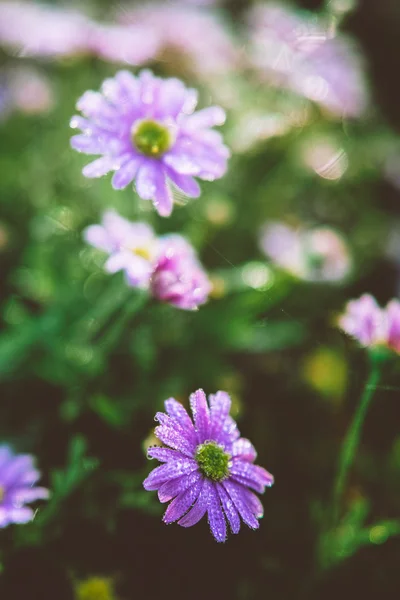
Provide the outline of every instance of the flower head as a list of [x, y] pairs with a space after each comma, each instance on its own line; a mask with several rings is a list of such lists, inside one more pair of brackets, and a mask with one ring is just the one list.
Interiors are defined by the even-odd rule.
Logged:
[[199, 262], [192, 248], [185, 239], [177, 235], [161, 237], [161, 249], [159, 258], [151, 280], [151, 289], [154, 296], [158, 299], [176, 306], [182, 309], [191, 310], [195, 309], [206, 301], [211, 290], [211, 283]]
[[113, 211], [106, 211], [103, 216], [102, 224], [89, 226], [84, 233], [85, 240], [93, 246], [108, 253], [109, 257], [105, 264], [105, 270], [111, 274], [121, 270], [125, 273], [128, 284], [134, 287], [148, 288], [151, 276], [155, 267], [159, 252], [159, 243], [151, 227], [144, 223], [135, 223], [126, 220]]
[[160, 216], [170, 216], [173, 206], [171, 183], [189, 197], [198, 197], [201, 189], [194, 177], [209, 180], [217, 179], [225, 173], [229, 150], [223, 145], [221, 136], [210, 128], [224, 123], [225, 113], [220, 107], [212, 107], [194, 112], [197, 101], [197, 93], [192, 89], [187, 89], [179, 79], [160, 79], [146, 69], [136, 77], [126, 71], [121, 71], [112, 79], [106, 80], [102, 86], [102, 93], [88, 91], [78, 100], [77, 107], [85, 117], [74, 116], [70, 127], [82, 129], [82, 134], [74, 136], [71, 140], [72, 147], [80, 152], [103, 155], [83, 169], [85, 177], [99, 177], [115, 170], [112, 180], [113, 189], [123, 189], [135, 179], [137, 193], [142, 199], [152, 200]]
[[204, 392], [201, 388], [190, 396], [190, 403], [193, 416], [193, 421], [182, 405], [172, 398], [165, 401], [166, 414], [161, 412], [156, 415], [159, 425], [155, 430], [156, 435], [167, 447], [153, 447], [148, 450], [148, 458], [155, 458], [164, 464], [154, 469], [143, 483], [146, 490], [157, 490], [161, 502], [171, 501], [163, 517], [165, 523], [175, 522], [184, 527], [189, 527], [197, 523], [207, 513], [212, 534], [219, 543], [225, 541], [227, 533], [226, 522], [227, 520], [233, 533], [239, 533], [241, 519], [253, 530], [259, 527], [258, 519], [263, 516], [263, 508], [259, 500], [252, 490], [262, 493], [275, 482], [273, 476], [261, 467], [253, 464], [256, 457], [256, 451], [249, 441], [241, 437], [235, 422], [229, 414], [231, 403], [229, 395], [222, 391], [209, 396], [209, 403]]
[[7, 445], [0, 445], [0, 529], [10, 524], [15, 523], [19, 524], [26, 523], [32, 520], [34, 516], [34, 511], [29, 507], [24, 505], [40, 499], [47, 499], [49, 495], [48, 489], [34, 486], [40, 477], [40, 473], [35, 469], [33, 456], [27, 455], [15, 455]]
[[351, 260], [349, 250], [345, 241], [337, 232], [330, 228], [324, 227], [309, 229], [294, 229], [282, 223], [270, 223], [263, 230], [261, 240], [261, 246], [266, 255], [279, 266], [296, 276], [307, 281], [327, 281], [332, 282], [341, 281], [347, 277], [351, 269]]
[[273, 85], [287, 88], [319, 104], [333, 116], [341, 116], [358, 117], [364, 110], [367, 103], [367, 93], [362, 62], [357, 49], [344, 37], [336, 34], [325, 19], [303, 12], [293, 11], [278, 5], [269, 4], [257, 6], [251, 13], [252, 41], [252, 61]]
[[89, 244], [109, 254], [104, 268], [109, 273], [123, 271], [129, 286], [149, 290], [156, 299], [186, 310], [193, 310], [206, 301], [211, 289], [211, 284], [197, 257], [194, 249], [184, 237], [177, 235], [156, 236], [152, 228], [146, 223], [128, 221], [113, 211], [105, 211], [101, 225], [91, 225], [84, 232], [84, 237]]
[[377, 303], [374, 297], [368, 294], [364, 294], [359, 299], [348, 302], [344, 313], [339, 317], [338, 322], [339, 327], [346, 333], [354, 338], [364, 347], [373, 348], [378, 346], [385, 347], [397, 353], [400, 353], [400, 302], [395, 299], [391, 300], [385, 308], [381, 308]]

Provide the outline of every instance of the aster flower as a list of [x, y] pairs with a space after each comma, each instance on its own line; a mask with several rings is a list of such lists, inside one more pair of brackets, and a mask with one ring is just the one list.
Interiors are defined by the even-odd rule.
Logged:
[[338, 322], [339, 328], [358, 341], [360, 345], [368, 348], [385, 347], [397, 353], [400, 353], [400, 302], [395, 299], [391, 300], [385, 308], [381, 308], [376, 301], [374, 297], [369, 294], [364, 294], [359, 299], [349, 301], [343, 314], [339, 317]]
[[0, 44], [18, 51], [21, 55], [50, 57], [63, 56], [79, 53], [86, 50], [91, 31], [92, 24], [89, 19], [77, 11], [73, 10], [67, 10], [57, 7], [29, 2], [0, 2]]
[[282, 223], [270, 223], [263, 229], [260, 242], [262, 250], [275, 264], [296, 276], [306, 281], [319, 282], [323, 281], [330, 282], [339, 282], [343, 280], [349, 275], [351, 268], [351, 260], [349, 250], [345, 241], [335, 230], [327, 227], [321, 227], [310, 229], [294, 229]]
[[179, 308], [187, 310], [194, 310], [201, 304], [205, 303], [212, 288], [211, 283], [199, 262], [191, 246], [180, 236], [174, 235], [161, 238], [161, 249], [159, 258], [151, 280], [151, 289], [153, 296], [162, 301], [167, 302]]
[[103, 251], [109, 255], [104, 267], [108, 273], [123, 271], [129, 286], [148, 290], [157, 299], [185, 310], [193, 310], [206, 301], [211, 289], [211, 284], [197, 257], [194, 249], [184, 237], [177, 235], [156, 236], [153, 230], [148, 224], [128, 221], [113, 211], [105, 211], [101, 225], [91, 225], [84, 232], [84, 239], [94, 247]]
[[0, 445], [0, 528], [5, 527], [10, 524], [15, 523], [19, 524], [26, 523], [32, 520], [34, 516], [34, 511], [29, 507], [24, 505], [40, 499], [47, 499], [49, 495], [48, 489], [34, 486], [40, 477], [40, 473], [35, 469], [33, 456], [27, 455], [15, 455], [7, 445]]
[[251, 490], [262, 493], [275, 482], [273, 476], [261, 467], [253, 464], [257, 454], [249, 440], [242, 438], [236, 424], [230, 415], [231, 400], [226, 392], [221, 391], [209, 396], [209, 404], [204, 391], [200, 389], [189, 397], [194, 422], [181, 404], [172, 398], [165, 401], [166, 414], [160, 412], [155, 415], [159, 424], [154, 433], [167, 447], [149, 447], [148, 458], [154, 458], [165, 464], [154, 469], [143, 483], [146, 490], [157, 490], [161, 502], [171, 501], [163, 517], [165, 523], [177, 522], [185, 528], [194, 525], [207, 513], [212, 534], [219, 543], [225, 541], [227, 534], [226, 520], [233, 534], [239, 532], [241, 520], [254, 530], [259, 527], [258, 519], [263, 516], [263, 508], [258, 498]]
[[345, 37], [334, 32], [326, 20], [306, 13], [287, 9], [281, 6], [272, 4], [267, 6], [258, 6], [250, 13], [252, 34], [251, 53], [251, 61], [266, 77], [269, 83], [290, 89], [298, 94], [319, 104], [333, 116], [357, 117], [364, 111], [367, 103], [367, 91], [361, 57], [355, 45]]
[[77, 107], [85, 117], [74, 116], [71, 122], [71, 127], [81, 129], [83, 133], [72, 138], [70, 143], [74, 149], [89, 154], [99, 154], [103, 156], [83, 168], [83, 174], [87, 177], [100, 177], [111, 171], [115, 171], [112, 181], [113, 189], [123, 189], [135, 179], [137, 193], [141, 198], [151, 200], [161, 216], [170, 216], [173, 206], [171, 183], [189, 197], [198, 197], [201, 189], [194, 177], [209, 180], [217, 179], [225, 173], [229, 150], [223, 145], [221, 136], [210, 128], [224, 123], [225, 113], [220, 107], [212, 107], [194, 112], [197, 101], [197, 93], [192, 89], [187, 89], [179, 79], [163, 79], [155, 77], [150, 71], [144, 70], [136, 77], [126, 71], [121, 71], [112, 79], [106, 80], [102, 86], [102, 93], [88, 91], [78, 100]]
[[159, 252], [159, 243], [151, 227], [144, 223], [134, 223], [123, 218], [114, 211], [106, 211], [103, 216], [102, 224], [89, 226], [84, 232], [84, 238], [91, 245], [109, 254], [109, 257], [105, 264], [105, 270], [109, 273], [114, 273], [118, 271], [124, 271], [128, 284], [134, 287], [148, 288], [151, 276], [155, 267]]

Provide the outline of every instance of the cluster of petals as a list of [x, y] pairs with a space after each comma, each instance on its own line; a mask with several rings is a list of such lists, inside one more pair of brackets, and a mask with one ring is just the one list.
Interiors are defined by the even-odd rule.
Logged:
[[276, 265], [302, 280], [314, 282], [342, 282], [349, 274], [352, 267], [352, 262], [349, 250], [345, 241], [338, 232], [328, 227], [318, 227], [309, 229], [293, 228], [279, 222], [270, 222], [263, 228], [260, 243], [262, 250]]
[[385, 347], [397, 353], [400, 353], [400, 302], [396, 299], [392, 299], [383, 309], [379, 306], [374, 297], [369, 294], [364, 294], [359, 299], [348, 302], [344, 312], [339, 318], [338, 323], [339, 327], [346, 333], [357, 340], [361, 346], [370, 348], [379, 347]]
[[[126, 71], [119, 71], [114, 78], [104, 81], [101, 92], [88, 91], [78, 100], [77, 108], [84, 115], [72, 117], [71, 126], [83, 132], [71, 139], [71, 146], [82, 153], [102, 155], [83, 169], [85, 177], [100, 177], [115, 170], [112, 180], [113, 189], [123, 189], [135, 180], [137, 194], [144, 200], [151, 200], [160, 215], [169, 217], [173, 208], [173, 186], [190, 197], [199, 197], [200, 189], [195, 177], [212, 181], [223, 176], [226, 170], [229, 151], [222, 141], [221, 135], [210, 128], [224, 123], [226, 113], [220, 108], [215, 106], [194, 112], [197, 102], [196, 90], [186, 88], [180, 80], [174, 78], [160, 79], [146, 69], [136, 77]], [[163, 136], [162, 140], [165, 145], [160, 152], [157, 145], [155, 154], [143, 151], [135, 137], [144, 125]]]
[[129, 286], [148, 290], [156, 299], [186, 310], [193, 310], [206, 301], [211, 290], [211, 284], [195, 253], [194, 249], [184, 237], [176, 234], [157, 237], [151, 227], [145, 223], [128, 221], [113, 211], [108, 211], [103, 215], [102, 224], [89, 226], [84, 233], [85, 240], [93, 246], [107, 253], [109, 256], [105, 264], [105, 270], [109, 273], [123, 271]]
[[[242, 438], [235, 422], [230, 415], [231, 400], [226, 392], [221, 391], [209, 396], [208, 403], [205, 393], [201, 389], [190, 395], [190, 404], [193, 415], [193, 420], [182, 405], [172, 398], [165, 401], [165, 413], [157, 413], [156, 419], [159, 423], [155, 430], [155, 434], [166, 447], [157, 446], [149, 448], [148, 453], [149, 458], [154, 458], [165, 464], [154, 469], [143, 483], [146, 490], [158, 490], [158, 495], [161, 502], [171, 501], [163, 517], [165, 523], [177, 522], [184, 527], [195, 525], [206, 513], [212, 534], [218, 542], [223, 542], [227, 538], [227, 521], [233, 534], [238, 533], [242, 521], [252, 529], [256, 529], [260, 526], [258, 521], [263, 515], [263, 508], [258, 498], [253, 492], [264, 493], [266, 487], [272, 486], [275, 478], [263, 468], [254, 464], [256, 452], [249, 440]], [[226, 476], [219, 480], [214, 480], [203, 473], [196, 459], [198, 448], [211, 443], [228, 455], [229, 461]]]
[[188, 6], [189, 2], [176, 1], [159, 1], [140, 3], [130, 9], [121, 11], [118, 19], [121, 24], [141, 29], [146, 32], [150, 38], [156, 41], [156, 46], [154, 57], [162, 61], [172, 55], [179, 69], [179, 60], [183, 68], [188, 68], [192, 74], [206, 77], [218, 74], [222, 74], [238, 65], [238, 54], [236, 46], [221, 22], [211, 10], [204, 10], [205, 0], [196, 2], [200, 6]]
[[[209, 11], [204, 11], [204, 7], [188, 6], [186, 2], [165, 3], [151, 2], [142, 7], [129, 10], [125, 7], [121, 13], [120, 22], [99, 23], [75, 7], [71, 8], [50, 5], [44, 2], [5, 1], [0, 3], [0, 45], [14, 54], [47, 58], [54, 58], [81, 55], [93, 55], [107, 61], [139, 66], [163, 57], [163, 52], [169, 48], [174, 48], [183, 55], [189, 55], [196, 72], [222, 72], [234, 62], [235, 54], [234, 45], [221, 24]], [[197, 4], [210, 4], [206, 0]]]
[[33, 456], [27, 455], [17, 455], [6, 445], [0, 445], [0, 529], [12, 523], [19, 524], [27, 523], [32, 520], [34, 516], [34, 512], [32, 508], [25, 505], [38, 500], [48, 499], [49, 493], [47, 489], [35, 485], [40, 478], [40, 472], [35, 468]]
[[334, 116], [358, 117], [364, 110], [367, 103], [367, 93], [363, 67], [358, 51], [348, 39], [335, 33], [326, 21], [303, 13], [288, 9], [280, 5], [270, 4], [257, 6], [250, 14], [250, 19], [252, 31], [251, 58], [254, 64], [267, 78], [269, 83], [278, 86], [288, 88], [305, 97], [319, 104]]

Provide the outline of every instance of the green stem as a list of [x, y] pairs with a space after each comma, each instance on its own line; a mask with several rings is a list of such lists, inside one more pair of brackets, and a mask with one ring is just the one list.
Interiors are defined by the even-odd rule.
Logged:
[[334, 487], [332, 516], [334, 526], [338, 522], [340, 511], [340, 503], [342, 499], [349, 472], [354, 460], [355, 454], [359, 445], [362, 429], [369, 406], [379, 381], [381, 373], [381, 366], [379, 361], [372, 359], [371, 370], [363, 391], [360, 401], [351, 424], [342, 445], [340, 454], [338, 471]]

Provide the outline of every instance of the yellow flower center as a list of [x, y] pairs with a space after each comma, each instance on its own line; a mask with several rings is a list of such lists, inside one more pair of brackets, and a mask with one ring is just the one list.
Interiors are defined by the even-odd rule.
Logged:
[[5, 491], [4, 486], [3, 488], [0, 484], [0, 503], [2, 502], [5, 496]]
[[158, 157], [165, 153], [171, 146], [171, 137], [170, 133], [166, 127], [155, 121], [147, 119], [134, 124], [131, 133], [132, 144], [143, 154], [153, 157]]
[[135, 255], [140, 257], [148, 261], [150, 261], [152, 257], [152, 255], [150, 249], [145, 247], [138, 247], [133, 249], [132, 250], [132, 251]]

